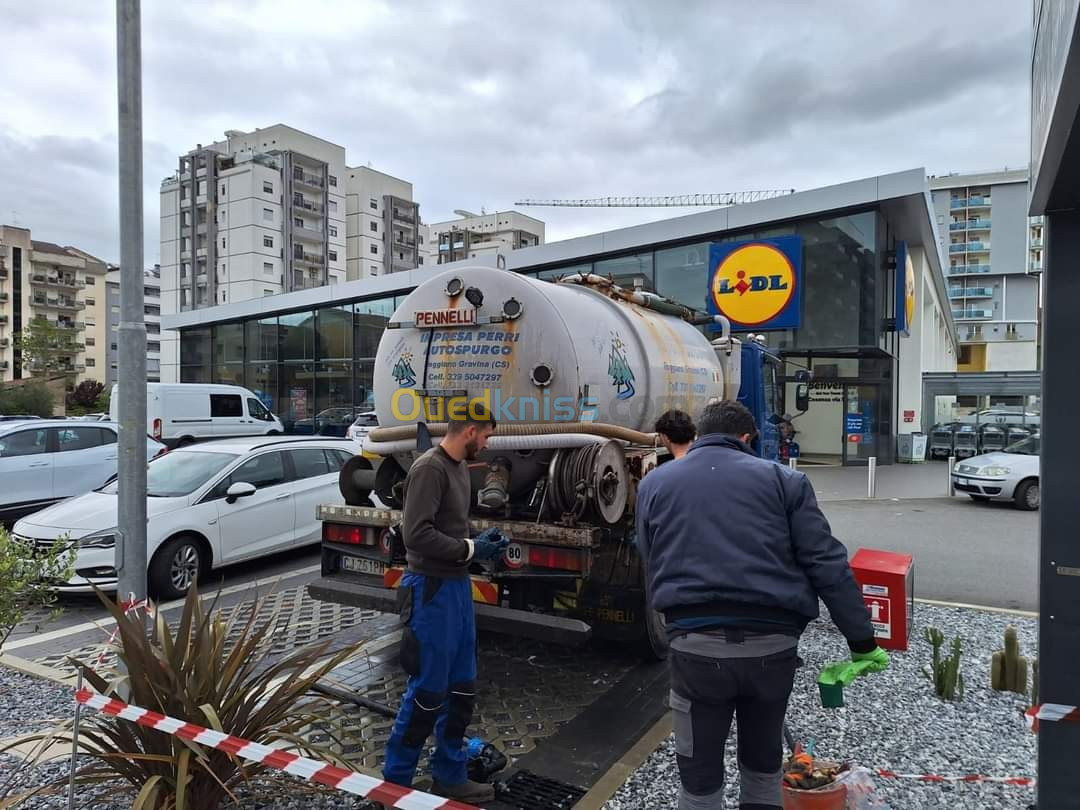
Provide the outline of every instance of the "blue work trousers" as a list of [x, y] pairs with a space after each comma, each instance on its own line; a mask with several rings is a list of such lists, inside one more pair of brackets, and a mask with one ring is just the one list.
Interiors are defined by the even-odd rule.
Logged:
[[387, 745], [383, 773], [385, 780], [404, 786], [411, 786], [422, 749], [431, 733], [435, 733], [436, 749], [430, 760], [433, 778], [442, 785], [459, 785], [466, 781], [468, 760], [463, 740], [475, 707], [476, 634], [471, 582], [469, 578], [439, 579], [409, 572], [403, 576], [400, 586], [401, 617], [404, 624], [400, 656], [402, 666], [410, 677]]

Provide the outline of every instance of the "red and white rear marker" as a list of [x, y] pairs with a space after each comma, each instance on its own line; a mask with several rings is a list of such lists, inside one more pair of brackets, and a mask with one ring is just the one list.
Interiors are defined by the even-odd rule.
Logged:
[[1080, 722], [1080, 707], [1069, 705], [1048, 703], [1032, 707], [1025, 712], [1025, 720], [1033, 732], [1038, 732], [1039, 721], [1054, 722], [1066, 722], [1073, 723]]
[[480, 810], [475, 806], [418, 791], [265, 745], [256, 743], [173, 718], [110, 698], [87, 689], [81, 689], [74, 694], [77, 702], [110, 715], [246, 759], [315, 782], [402, 810]]

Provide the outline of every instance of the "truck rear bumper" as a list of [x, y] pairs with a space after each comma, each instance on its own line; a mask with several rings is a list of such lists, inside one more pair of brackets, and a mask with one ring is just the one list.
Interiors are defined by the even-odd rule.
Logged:
[[[508, 634], [568, 646], [577, 646], [585, 643], [592, 637], [592, 629], [590, 625], [580, 620], [493, 606], [474, 602], [477, 627], [482, 630]], [[397, 592], [389, 588], [365, 585], [342, 577], [324, 576], [308, 584], [308, 591], [314, 599], [391, 613], [396, 611]]]

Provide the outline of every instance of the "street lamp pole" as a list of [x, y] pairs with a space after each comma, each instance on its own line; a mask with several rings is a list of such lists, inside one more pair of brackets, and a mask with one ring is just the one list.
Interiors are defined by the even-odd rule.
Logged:
[[119, 398], [118, 515], [116, 562], [118, 573], [118, 600], [141, 600], [146, 598], [146, 480], [147, 466], [146, 443], [146, 338], [144, 304], [143, 237], [142, 97], [141, 90], [141, 17], [140, 0], [116, 0], [119, 122], [119, 192], [121, 281], [120, 285], [121, 315], [118, 333], [118, 394]]

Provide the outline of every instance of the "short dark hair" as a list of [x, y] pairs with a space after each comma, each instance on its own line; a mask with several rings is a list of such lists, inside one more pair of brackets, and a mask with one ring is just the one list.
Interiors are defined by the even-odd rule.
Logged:
[[664, 435], [674, 443], [680, 445], [692, 442], [696, 434], [696, 428], [689, 414], [681, 410], [671, 409], [662, 414], [656, 421], [654, 429], [656, 433]]
[[756, 435], [757, 429], [752, 414], [744, 405], [735, 401], [725, 400], [706, 405], [700, 420], [699, 428], [702, 435], [711, 434], [725, 434], [737, 436], [749, 434], [752, 440]]
[[459, 434], [471, 425], [481, 428], [486, 425], [490, 425], [493, 431], [497, 425], [495, 418], [483, 400], [478, 398], [466, 402], [464, 408], [460, 407], [460, 401], [453, 407], [447, 406], [448, 414], [447, 435]]

